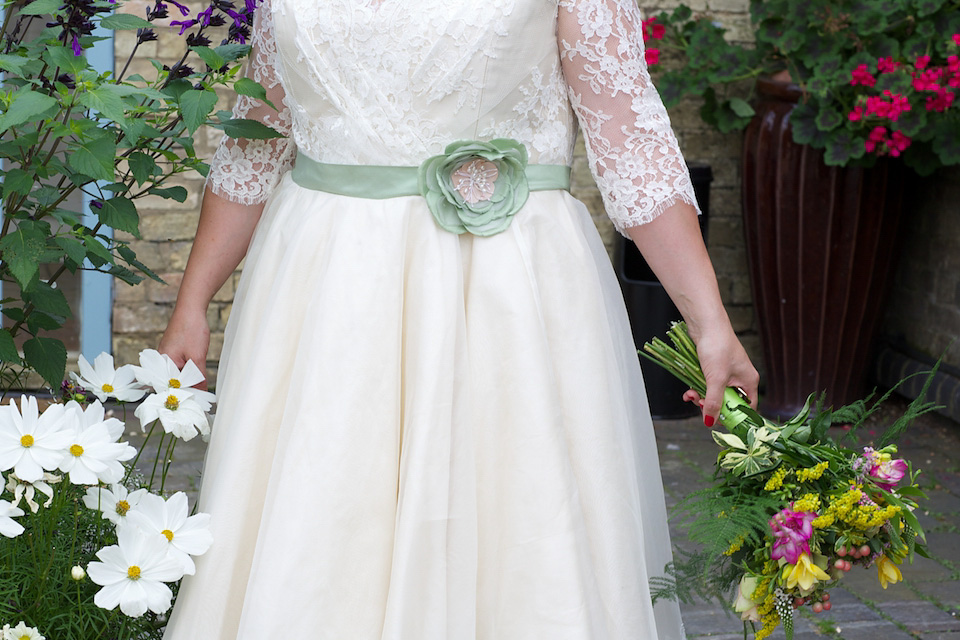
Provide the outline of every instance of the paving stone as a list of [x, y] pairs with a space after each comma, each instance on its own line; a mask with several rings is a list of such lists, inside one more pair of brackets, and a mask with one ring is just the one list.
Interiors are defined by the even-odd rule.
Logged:
[[911, 583], [911, 587], [918, 590], [935, 601], [943, 608], [950, 612], [960, 615], [960, 581], [951, 581], [920, 583]]
[[954, 616], [942, 610], [932, 603], [922, 601], [920, 602], [906, 603], [898, 602], [882, 604], [882, 611], [891, 618], [905, 625], [912, 632], [916, 633], [924, 631], [960, 631], [960, 621]]

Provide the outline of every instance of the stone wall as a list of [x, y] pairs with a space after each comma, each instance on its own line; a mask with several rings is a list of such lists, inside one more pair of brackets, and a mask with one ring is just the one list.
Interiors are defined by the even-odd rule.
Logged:
[[944, 356], [944, 363], [960, 368], [960, 255], [960, 168], [954, 167], [922, 180], [915, 200], [905, 213], [902, 252], [882, 329], [891, 339], [903, 343], [932, 359]]

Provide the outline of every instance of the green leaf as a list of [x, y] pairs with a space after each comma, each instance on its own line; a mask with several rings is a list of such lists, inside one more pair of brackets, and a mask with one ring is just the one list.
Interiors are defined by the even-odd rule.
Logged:
[[120, 245], [117, 249], [118, 254], [129, 264], [145, 274], [152, 279], [162, 284], [166, 284], [163, 279], [159, 277], [156, 273], [136, 258], [135, 252], [126, 245]]
[[21, 360], [13, 338], [9, 330], [5, 328], [0, 330], [0, 361], [12, 363], [16, 364], [20, 364]]
[[729, 103], [731, 108], [736, 115], [742, 117], [750, 118], [755, 115], [755, 111], [749, 103], [740, 98], [730, 98]]
[[84, 175], [97, 180], [114, 181], [114, 161], [116, 154], [116, 145], [115, 138], [107, 132], [102, 132], [84, 140], [78, 141], [68, 159], [69, 166]]
[[272, 108], [276, 109], [275, 105], [267, 98], [266, 89], [257, 82], [244, 76], [235, 82], [233, 88], [238, 95], [244, 95], [252, 97], [267, 104]]
[[27, 365], [39, 373], [53, 388], [58, 388], [64, 377], [66, 361], [66, 349], [62, 341], [44, 337], [35, 337], [25, 342], [23, 346], [24, 356]]
[[225, 134], [233, 138], [258, 139], [282, 138], [286, 136], [259, 121], [248, 119], [229, 119], [213, 125], [215, 128], [219, 128], [223, 130]]
[[121, 196], [117, 196], [104, 201], [102, 207], [97, 212], [99, 219], [106, 225], [114, 229], [127, 232], [139, 238], [139, 219], [136, 207], [132, 200]]
[[23, 67], [27, 64], [28, 60], [21, 56], [9, 54], [0, 54], [0, 70], [12, 73], [20, 77], [23, 73]]
[[130, 30], [142, 28], [150, 28], [154, 25], [147, 20], [131, 14], [121, 13], [117, 13], [105, 17], [100, 21], [100, 25], [104, 28], [114, 30]]
[[137, 151], [130, 154], [127, 159], [132, 174], [138, 185], [141, 185], [153, 176], [157, 175], [161, 172], [154, 158], [147, 154], [140, 151]]
[[67, 257], [78, 265], [82, 264], [86, 256], [86, 250], [82, 242], [72, 235], [56, 236], [53, 241], [62, 248]]
[[55, 98], [42, 93], [33, 91], [28, 87], [24, 87], [14, 94], [12, 102], [5, 112], [0, 117], [0, 132], [7, 130], [25, 123], [43, 119], [49, 112], [57, 107], [59, 103]]
[[47, 62], [52, 66], [60, 69], [61, 73], [67, 73], [73, 75], [78, 74], [87, 69], [89, 65], [85, 57], [74, 55], [72, 48], [59, 44], [50, 44], [47, 48], [42, 57]]
[[93, 265], [99, 267], [114, 262], [114, 257], [108, 249], [94, 236], [83, 236], [83, 243], [87, 252], [87, 257]]
[[43, 15], [56, 13], [63, 3], [59, 0], [34, 0], [20, 9], [19, 13], [23, 15]]
[[818, 148], [822, 146], [824, 135], [819, 129], [816, 124], [816, 119], [817, 111], [808, 104], [800, 103], [790, 113], [790, 124], [794, 141], [803, 145], [810, 145]]
[[840, 126], [844, 121], [844, 119], [836, 109], [829, 107], [823, 109], [817, 114], [816, 121], [817, 128], [823, 131], [830, 131]]
[[73, 315], [68, 302], [63, 293], [58, 289], [42, 281], [31, 291], [23, 294], [24, 301], [33, 305], [36, 309], [56, 318], [61, 322]]
[[191, 135], [202, 125], [206, 122], [208, 116], [217, 104], [217, 95], [214, 91], [192, 89], [185, 92], [180, 98], [180, 109], [183, 116], [183, 120], [187, 128]]
[[828, 139], [825, 151], [824, 158], [825, 163], [830, 166], [844, 166], [852, 161], [863, 157], [865, 153], [864, 141], [862, 139], [855, 137], [845, 130], [841, 130]]
[[106, 118], [115, 122], [122, 124], [127, 118], [126, 110], [122, 97], [113, 90], [109, 88], [114, 85], [105, 84], [90, 91], [83, 92], [78, 95], [77, 100], [80, 104], [99, 113]]
[[945, 165], [960, 164], [960, 127], [957, 127], [955, 123], [944, 118], [938, 122], [932, 142], [932, 147], [934, 151]]
[[249, 53], [251, 49], [250, 45], [234, 43], [227, 44], [218, 46], [213, 49], [218, 55], [228, 62], [238, 60], [244, 57]]
[[203, 46], [195, 46], [190, 48], [213, 70], [218, 70], [226, 65], [226, 60], [214, 50], [209, 47]]
[[14, 168], [6, 171], [2, 176], [2, 186], [3, 198], [5, 199], [12, 194], [27, 195], [32, 189], [34, 182], [34, 175], [18, 168]]
[[165, 199], [172, 199], [181, 203], [185, 201], [188, 195], [187, 190], [181, 186], [173, 186], [175, 187], [164, 188], [154, 187], [149, 189], [148, 193], [158, 196]]
[[921, 18], [935, 13], [940, 10], [945, 3], [945, 0], [914, 0], [913, 4], [917, 9], [917, 17]]
[[38, 231], [31, 227], [22, 226], [11, 231], [0, 240], [0, 252], [10, 271], [22, 289], [26, 289], [31, 280], [35, 277], [39, 268], [40, 259], [46, 248], [45, 237]]

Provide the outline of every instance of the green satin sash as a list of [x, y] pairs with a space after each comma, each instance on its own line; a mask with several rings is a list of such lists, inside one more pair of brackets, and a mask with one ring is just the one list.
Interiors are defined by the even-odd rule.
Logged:
[[[406, 166], [349, 165], [321, 163], [299, 153], [290, 176], [296, 184], [307, 189], [360, 198], [385, 199], [403, 196], [422, 195], [418, 183], [418, 167]], [[570, 168], [564, 165], [533, 164], [526, 166], [525, 173], [530, 191], [553, 190], [557, 189], [570, 191]]]

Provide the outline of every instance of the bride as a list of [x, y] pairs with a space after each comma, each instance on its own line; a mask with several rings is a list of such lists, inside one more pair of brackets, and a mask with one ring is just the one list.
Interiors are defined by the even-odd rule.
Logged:
[[210, 514], [215, 545], [183, 582], [165, 634], [167, 639], [299, 638], [349, 640], [484, 639], [621, 640], [684, 638], [677, 603], [651, 604], [648, 583], [672, 557], [652, 426], [623, 302], [606, 253], [585, 207], [569, 194], [569, 170], [578, 124], [584, 133], [590, 165], [611, 219], [637, 244], [688, 322], [708, 379], [703, 421], [711, 427], [725, 386], [740, 386], [756, 399], [757, 375], [732, 331], [701, 236], [691, 183], [667, 117], [645, 68], [639, 11], [632, 0], [265, 0], [259, 6], [248, 75], [266, 87], [267, 101], [240, 96], [235, 115], [260, 120], [288, 135], [280, 140], [224, 140], [213, 160], [196, 238], [172, 319], [159, 347], [179, 364], [206, 361], [209, 336], [204, 310], [213, 295], [244, 258], [243, 274], [228, 325], [218, 384], [219, 407], [205, 463], [199, 508]]

